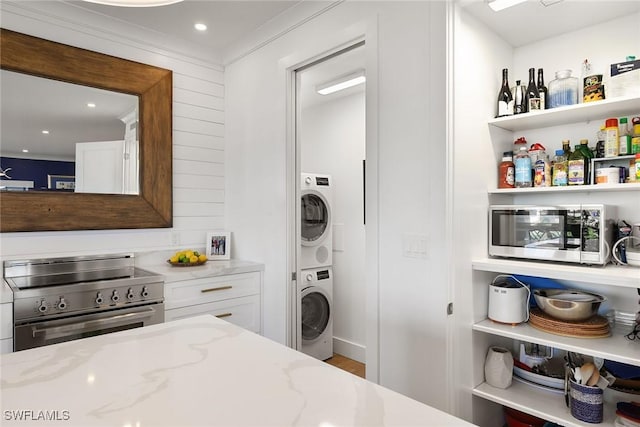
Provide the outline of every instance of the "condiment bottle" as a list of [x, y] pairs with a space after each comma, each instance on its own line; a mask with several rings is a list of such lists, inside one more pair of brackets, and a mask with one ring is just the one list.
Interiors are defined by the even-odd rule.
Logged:
[[567, 159], [565, 155], [563, 150], [556, 150], [555, 154], [553, 171], [552, 174], [552, 186], [568, 186], [567, 175]]
[[631, 142], [631, 154], [635, 154], [640, 153], [640, 117], [635, 117], [633, 120], [633, 134]]
[[619, 125], [619, 155], [626, 155], [631, 154], [631, 140], [632, 138], [628, 128], [628, 119], [625, 117], [620, 118]]
[[612, 157], [617, 157], [619, 154], [619, 141], [618, 126], [618, 122], [617, 118], [608, 118], [605, 123], [605, 158]]
[[605, 135], [605, 124], [601, 125], [600, 129], [597, 133], [597, 141], [595, 151], [595, 157], [598, 158], [604, 158], [605, 151], [604, 147]]
[[515, 166], [513, 162], [513, 157], [511, 152], [504, 152], [503, 154], [502, 161], [499, 166], [498, 188], [514, 188], [515, 184]]
[[636, 153], [638, 154], [635, 154], [635, 158], [636, 174], [636, 182], [640, 182], [640, 153]]
[[515, 158], [515, 187], [521, 188], [528, 187], [532, 187], [532, 175], [531, 160], [526, 146], [521, 146]]
[[568, 159], [568, 185], [585, 185], [585, 157], [580, 147], [580, 145], [576, 145], [574, 151], [570, 155]]
[[571, 153], [570, 146], [570, 140], [563, 140], [562, 143], [564, 153], [567, 158], [567, 160]]
[[539, 153], [536, 161], [534, 167], [534, 187], [547, 187], [551, 186], [552, 179], [551, 176], [551, 165], [547, 155], [543, 150], [542, 153]]

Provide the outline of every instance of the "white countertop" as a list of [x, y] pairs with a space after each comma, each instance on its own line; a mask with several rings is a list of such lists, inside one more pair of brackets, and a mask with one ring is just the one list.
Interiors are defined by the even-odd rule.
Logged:
[[153, 264], [138, 264], [140, 268], [163, 275], [165, 279], [165, 283], [193, 279], [251, 272], [264, 271], [264, 265], [259, 263], [247, 261], [235, 260], [208, 260], [205, 264], [196, 266], [188, 267], [173, 266], [164, 261]]
[[[462, 426], [471, 424], [322, 362], [210, 315], [191, 318], [13, 353], [0, 356], [1, 379], [0, 383], [2, 424], [25, 427], [30, 425], [155, 427], [160, 426], [398, 426]], [[17, 421], [13, 418], [20, 413], [35, 421]], [[63, 421], [42, 422], [47, 415]]]

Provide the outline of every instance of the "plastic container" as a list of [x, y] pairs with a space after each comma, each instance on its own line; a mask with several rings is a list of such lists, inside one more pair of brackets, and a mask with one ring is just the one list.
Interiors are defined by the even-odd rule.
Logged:
[[515, 166], [513, 162], [513, 157], [511, 152], [504, 152], [503, 154], [502, 161], [499, 166], [498, 183], [498, 188], [514, 188], [515, 184]]
[[572, 70], [560, 70], [555, 73], [556, 78], [549, 83], [548, 93], [549, 97], [549, 107], [552, 108], [569, 105], [573, 105], [578, 103], [578, 79], [571, 76]]
[[515, 164], [515, 187], [520, 188], [532, 187], [532, 166], [530, 157], [526, 146], [521, 146], [515, 158], [514, 162]]

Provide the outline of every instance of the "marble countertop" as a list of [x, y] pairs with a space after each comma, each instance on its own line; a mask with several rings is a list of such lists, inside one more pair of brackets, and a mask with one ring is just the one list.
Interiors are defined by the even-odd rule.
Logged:
[[170, 265], [165, 259], [159, 262], [155, 260], [149, 263], [141, 263], [137, 262], [136, 265], [143, 269], [163, 275], [166, 283], [185, 280], [226, 275], [260, 271], [264, 271], [264, 265], [256, 262], [237, 260], [208, 260], [205, 264], [191, 267], [178, 267]]
[[464, 421], [212, 316], [200, 316], [13, 353], [0, 356], [0, 399], [2, 426], [112, 426], [135, 427], [170, 426], [404, 426], [414, 425], [445, 426], [471, 425]]

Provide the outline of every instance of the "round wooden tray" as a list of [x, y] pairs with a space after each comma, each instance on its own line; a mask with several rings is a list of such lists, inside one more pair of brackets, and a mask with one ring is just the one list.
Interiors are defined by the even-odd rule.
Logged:
[[585, 338], [602, 338], [610, 336], [610, 330], [608, 320], [602, 316], [596, 315], [584, 321], [576, 322], [572, 322], [555, 319], [538, 308], [533, 308], [530, 313], [529, 323], [534, 327], [549, 333], [568, 337]]
[[169, 260], [166, 262], [173, 266], [180, 267], [191, 267], [205, 264], [208, 260], [195, 262], [196, 263], [182, 263], [178, 262], [176, 263], [172, 262]]

